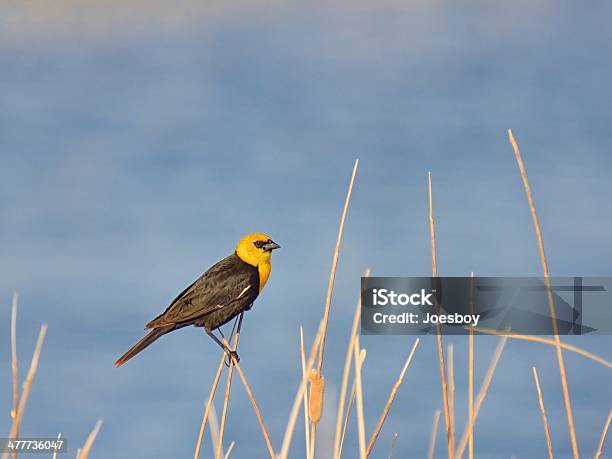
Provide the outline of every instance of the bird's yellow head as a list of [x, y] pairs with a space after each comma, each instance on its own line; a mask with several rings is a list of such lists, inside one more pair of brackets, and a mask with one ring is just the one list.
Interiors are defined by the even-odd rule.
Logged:
[[254, 233], [248, 235], [241, 239], [236, 247], [236, 253], [240, 259], [249, 264], [256, 267], [270, 263], [271, 251], [281, 247], [270, 238], [270, 237], [262, 233]]

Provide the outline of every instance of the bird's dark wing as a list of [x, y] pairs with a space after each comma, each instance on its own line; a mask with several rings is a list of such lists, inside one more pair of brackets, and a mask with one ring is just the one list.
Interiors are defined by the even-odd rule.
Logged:
[[259, 283], [258, 270], [240, 259], [236, 254], [232, 254], [213, 266], [176, 297], [165, 311], [159, 316], [148, 324], [145, 328], [155, 328], [172, 324], [183, 324], [190, 323], [213, 312], [238, 302], [251, 305], [259, 293]]

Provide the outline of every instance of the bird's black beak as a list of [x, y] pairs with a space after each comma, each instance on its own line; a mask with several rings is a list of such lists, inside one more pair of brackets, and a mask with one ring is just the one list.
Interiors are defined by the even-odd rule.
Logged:
[[268, 242], [263, 246], [263, 250], [271, 252], [273, 250], [277, 249], [281, 247], [280, 245], [272, 241]]

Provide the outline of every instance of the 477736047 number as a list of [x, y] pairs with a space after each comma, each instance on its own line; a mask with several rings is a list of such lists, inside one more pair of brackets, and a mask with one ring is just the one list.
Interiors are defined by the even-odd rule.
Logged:
[[41, 453], [66, 452], [66, 439], [48, 438], [23, 438], [19, 439], [7, 438], [0, 438], [0, 452], [5, 453]]

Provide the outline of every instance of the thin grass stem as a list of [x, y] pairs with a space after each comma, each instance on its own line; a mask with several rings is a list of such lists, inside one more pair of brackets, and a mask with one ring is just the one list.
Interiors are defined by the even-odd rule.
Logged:
[[11, 363], [13, 398], [13, 403], [11, 411], [11, 418], [14, 419], [17, 411], [19, 400], [19, 388], [18, 363], [17, 352], [16, 331], [17, 311], [18, 295], [16, 291], [12, 296], [11, 315]]
[[356, 395], [356, 384], [354, 380], [352, 385], [347, 408], [343, 424], [342, 429], [338, 454], [337, 458], [340, 458], [342, 453], [345, 438], [352, 409], [353, 408]]
[[531, 213], [538, 246], [547, 294], [547, 298], [548, 302], [552, 325], [557, 359], [562, 386], [563, 396], [573, 455], [574, 459], [579, 459], [579, 452], [575, 430], [572, 410], [567, 379], [560, 338], [558, 333], [558, 329], [556, 309], [549, 277], [550, 277], [539, 221], [527, 176], [520, 152], [516, 141], [510, 128], [508, 131], [509, 140], [512, 146], [520, 172], [527, 197]]
[[204, 432], [207, 421], [212, 405], [213, 400], [215, 396], [218, 385], [223, 368], [226, 357], [226, 355], [223, 351], [222, 353], [218, 367], [209, 395], [202, 419], [201, 423], [195, 451], [194, 455], [194, 459], [198, 459], [200, 454]]
[[[271, 459], [275, 458], [274, 450], [270, 438], [269, 433], [266, 427], [258, 404], [251, 388], [238, 361], [235, 356], [232, 356], [232, 361], [250, 400], [255, 414], [263, 434], [267, 449]], [[227, 347], [229, 345], [225, 338], [223, 338], [223, 342]]]
[[[305, 441], [306, 453], [307, 459], [312, 459], [312, 455], [310, 447], [310, 429], [308, 411], [308, 391], [304, 391], [303, 399], [304, 417], [304, 423]], [[300, 356], [302, 375], [303, 378], [307, 377], [306, 372], [306, 361], [304, 343], [303, 331], [303, 327], [300, 325]]]
[[360, 459], [366, 459], [367, 455], [366, 451], [365, 428], [365, 424], [363, 390], [361, 374], [363, 358], [365, 357], [365, 349], [360, 350], [359, 339], [358, 336], [354, 341], [353, 353], [355, 366], [355, 378], [356, 400], [357, 424], [358, 428], [359, 450], [359, 455]]
[[456, 456], [457, 459], [461, 459], [466, 447], [470, 433], [473, 429], [482, 405], [485, 399], [499, 361], [508, 338], [505, 336], [501, 336], [488, 368], [482, 385], [476, 398], [473, 419], [469, 421], [464, 431], [460, 441]]
[[[8, 438], [16, 438], [19, 431], [20, 425], [31, 389], [38, 365], [47, 330], [47, 325], [43, 324], [40, 329], [38, 337], [31, 361], [29, 369], [24, 380], [18, 406], [11, 428]], [[10, 453], [3, 453], [2, 459], [7, 459]]]
[[[468, 367], [468, 422], [472, 425], [474, 414], [474, 330], [470, 328], [469, 333]], [[470, 310], [470, 314], [474, 314], [475, 309], [474, 298], [474, 272], [471, 272], [470, 277], [470, 299], [469, 304]], [[468, 444], [468, 459], [474, 459], [474, 433], [472, 428], [469, 435]]]
[[[307, 377], [302, 377], [290, 413], [282, 443], [281, 449], [278, 455], [277, 455], [279, 459], [286, 459], [291, 443], [300, 406], [303, 401], [303, 393], [306, 389], [308, 380]], [[306, 375], [309, 375], [311, 370], [313, 367], [321, 339], [323, 326], [321, 323], [311, 348], [309, 358], [306, 367]]]
[[[229, 366], [227, 373], [226, 386], [220, 423], [219, 430], [218, 442], [215, 457], [217, 459], [222, 459], [223, 439], [224, 432], [227, 418], [229, 401], [232, 382], [235, 358], [230, 359]], [[238, 346], [241, 331], [241, 327], [244, 315], [244, 312], [239, 315], [238, 324], [233, 342], [233, 346], [231, 349], [235, 352]]]
[[224, 457], [224, 459], [229, 459], [232, 451], [235, 446], [235, 441], [232, 441], [229, 446], [227, 451]]
[[[444, 358], [444, 350], [442, 340], [440, 323], [436, 323], [436, 337], [438, 352], [439, 370], [441, 378], [441, 387], [443, 398], [443, 408], [446, 427], [448, 454], [449, 459], [454, 458], [454, 451], [451, 432], [451, 425], [449, 413], [448, 391]], [[437, 256], [436, 251], [435, 222], [433, 208], [433, 200], [431, 172], [428, 172], [428, 185], [429, 207], [429, 222], [432, 266], [432, 277], [437, 277]], [[440, 312], [440, 306], [436, 300], [436, 313]]]
[[95, 440], [100, 430], [103, 423], [103, 419], [99, 419], [96, 423], [93, 429], [88, 436], [84, 445], [81, 449], [77, 459], [87, 459], [91, 450]]
[[[57, 455], [59, 451], [59, 448], [57, 448], [57, 444], [53, 452], [52, 459], [57, 459]], [[61, 433], [62, 432], [58, 433], [57, 439], [58, 441], [61, 440]]]
[[398, 435], [398, 434], [396, 431], [393, 435], [392, 439], [391, 444], [388, 455], [388, 459], [392, 459], [395, 447], [397, 443]]
[[[514, 339], [540, 343], [555, 347], [558, 344], [552, 339], [545, 338], [538, 336], [525, 335], [516, 333], [503, 332], [488, 328], [482, 327], [470, 327], [476, 332], [490, 335], [503, 336]], [[601, 357], [585, 350], [561, 341], [560, 345], [563, 349], [577, 354], [601, 364], [609, 368], [612, 368], [612, 364]]]
[[357, 159], [354, 164], [353, 170], [349, 184], [343, 209], [334, 252], [328, 285], [323, 320], [323, 333], [320, 346], [317, 367], [317, 372], [320, 373], [322, 368], [327, 328], [332, 297], [335, 279], [344, 227], [353, 187], [355, 181], [359, 160]]
[[432, 428], [430, 436], [429, 446], [428, 453], [428, 459], [433, 459], [435, 454], [436, 439], [437, 435], [439, 420], [441, 413], [439, 409], [434, 412], [434, 416]]
[[454, 365], [454, 348], [452, 344], [448, 344], [448, 359], [447, 363], [448, 367], [449, 395], [449, 416], [451, 428], [451, 443], [454, 451], [455, 439], [455, 388]]
[[532, 367], [533, 374], [538, 398], [538, 401], [544, 427], [548, 453], [549, 459], [554, 459], [550, 434], [549, 426], [548, 422], [541, 389], [538, 375], [536, 367]]
[[414, 343], [403, 367], [391, 391], [386, 404], [379, 418], [376, 426], [368, 444], [366, 453], [369, 457], [377, 440], [381, 430], [400, 387], [403, 382], [405, 375], [420, 341], [417, 337]]
[[[319, 350], [318, 361], [316, 367], [316, 379], [321, 379], [326, 335], [332, 297], [340, 249], [344, 227], [356, 174], [359, 162], [356, 158], [349, 184], [342, 214], [335, 247], [329, 279], [323, 318], [323, 333]], [[317, 422], [311, 422], [311, 440], [310, 449], [314, 455], [317, 433]], [[321, 410], [324, 399], [324, 393], [320, 393]]]
[[[350, 336], [346, 354], [340, 392], [338, 409], [337, 413], [336, 430], [334, 445], [334, 452], [333, 456], [335, 459], [339, 458], [341, 448], [340, 443], [343, 415], [346, 398], [346, 394], [351, 367], [354, 341], [357, 334], [361, 310], [361, 295], [358, 299], [356, 308], [354, 313]], [[370, 276], [370, 269], [366, 269], [364, 276], [366, 278]]]
[[598, 444], [598, 448], [594, 456], [594, 459], [599, 459], [602, 457], [603, 449], [607, 433], [609, 429], [612, 418], [612, 410], [610, 410], [605, 424]]

